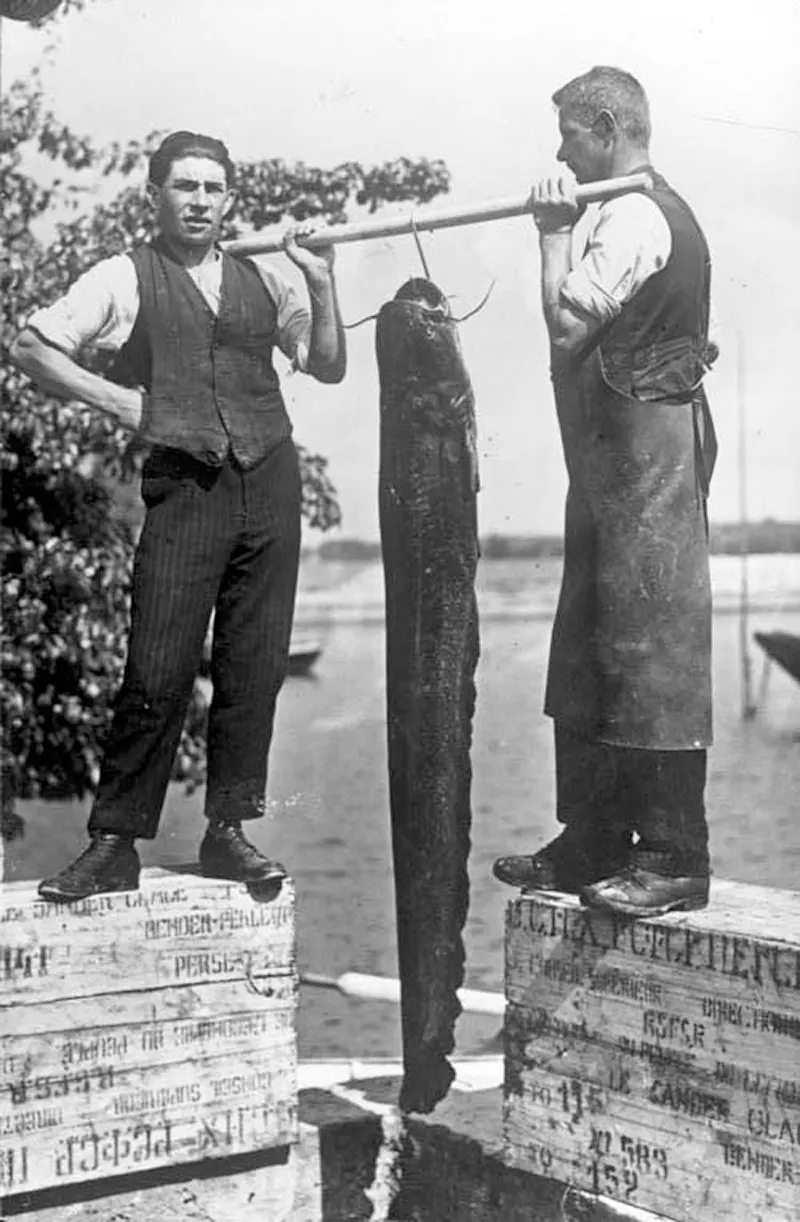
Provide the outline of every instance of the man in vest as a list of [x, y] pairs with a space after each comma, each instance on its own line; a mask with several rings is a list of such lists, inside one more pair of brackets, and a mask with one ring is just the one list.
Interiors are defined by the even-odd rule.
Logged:
[[[301, 491], [296, 451], [272, 358], [274, 346], [320, 382], [339, 382], [345, 373], [345, 347], [334, 284], [332, 247], [313, 252], [297, 243], [298, 232], [288, 232], [283, 248], [305, 277], [311, 304], [310, 315], [288, 282], [274, 270], [221, 252], [218, 242], [222, 224], [234, 204], [233, 165], [223, 142], [197, 133], [177, 132], [166, 138], [150, 160], [148, 189], [155, 211], [157, 238], [125, 255], [103, 260], [78, 280], [61, 300], [34, 314], [14, 346], [14, 360], [49, 393], [84, 402], [117, 420], [150, 447], [141, 478], [146, 515], [135, 558], [128, 657], [89, 823], [90, 845], [77, 860], [38, 888], [44, 899], [70, 902], [96, 893], [137, 888], [140, 868], [134, 840], [154, 838], [212, 610], [215, 614], [211, 670], [213, 693], [208, 726], [207, 832], [199, 849], [205, 875], [253, 883], [278, 882], [286, 872], [247, 841], [240, 824], [262, 814], [276, 699], [286, 671], [299, 559]], [[108, 380], [84, 369], [73, 358], [86, 344], [118, 353]]]
[[702, 907], [708, 900], [709, 854], [704, 802], [707, 748], [711, 741], [711, 619], [706, 500], [717, 445], [701, 380], [715, 352], [707, 343], [711, 265], [705, 238], [689, 207], [649, 164], [650, 121], [646, 95], [634, 77], [616, 68], [596, 67], [556, 92], [561, 138], [558, 157], [582, 184], [647, 169], [653, 190], [610, 199], [584, 220], [571, 188], [561, 179], [538, 184], [531, 198], [540, 238], [542, 303], [550, 340], [552, 377], [568, 476], [563, 581], [552, 637], [545, 710], [555, 721], [557, 819], [565, 826], [561, 834], [534, 855], [499, 858], [494, 874], [511, 886], [579, 892], [584, 903], [637, 917]]

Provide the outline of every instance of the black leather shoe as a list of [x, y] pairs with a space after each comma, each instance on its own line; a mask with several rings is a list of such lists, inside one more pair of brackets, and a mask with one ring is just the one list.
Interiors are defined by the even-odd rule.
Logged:
[[269, 859], [246, 839], [239, 824], [210, 825], [200, 848], [199, 858], [202, 871], [205, 877], [250, 883], [276, 882], [287, 877], [287, 871], [281, 863]]
[[533, 855], [514, 855], [498, 858], [494, 863], [493, 872], [499, 880], [511, 886], [535, 890], [552, 890], [577, 894], [583, 886], [614, 874], [625, 866], [630, 846], [630, 837], [616, 838], [611, 844], [605, 843], [601, 851], [592, 854], [586, 844], [579, 843], [576, 836], [565, 831]]
[[38, 893], [45, 900], [59, 902], [73, 902], [93, 895], [139, 889], [140, 861], [131, 838], [114, 833], [94, 833], [90, 845], [76, 860], [55, 876], [40, 883]]
[[707, 907], [709, 895], [709, 877], [704, 875], [671, 877], [659, 874], [633, 864], [618, 874], [582, 888], [580, 898], [584, 904], [634, 917], [660, 916], [673, 911], [688, 911]]

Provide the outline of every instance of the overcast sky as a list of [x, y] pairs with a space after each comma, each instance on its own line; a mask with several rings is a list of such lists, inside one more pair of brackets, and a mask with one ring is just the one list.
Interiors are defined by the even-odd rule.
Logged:
[[[549, 15], [530, 0], [335, 0], [94, 0], [84, 12], [60, 23], [57, 52], [47, 61], [43, 50], [53, 36], [4, 21], [4, 81], [42, 62], [44, 83], [60, 118], [99, 141], [136, 139], [152, 129], [193, 128], [224, 137], [235, 157], [302, 159], [327, 167], [347, 158], [372, 163], [402, 155], [442, 157], [452, 172], [451, 196], [434, 207], [526, 194], [533, 180], [553, 172], [557, 133], [550, 95], [567, 79], [598, 62], [626, 67], [640, 78], [651, 98], [654, 163], [693, 204], [712, 249], [714, 303], [723, 354], [707, 384], [722, 446], [710, 504], [714, 520], [733, 520], [739, 514], [737, 351], [745, 372], [750, 516], [800, 517], [800, 418], [796, 356], [800, 341], [800, 7], [795, 0], [767, 0], [756, 6], [709, 0], [676, 0], [660, 6], [629, 0], [553, 5]], [[545, 334], [538, 303], [538, 253], [532, 224], [521, 219], [436, 233], [423, 238], [432, 276], [453, 299], [455, 313], [467, 312], [496, 280], [488, 305], [462, 326], [462, 343], [477, 397], [482, 462], [481, 531], [558, 532], [565, 485], [547, 369]], [[378, 392], [373, 323], [350, 333], [350, 372], [342, 387], [326, 388], [298, 375], [284, 382], [299, 441], [328, 455], [350, 535], [377, 537]], [[345, 321], [375, 312], [420, 265], [411, 238], [340, 247], [337, 268]]]

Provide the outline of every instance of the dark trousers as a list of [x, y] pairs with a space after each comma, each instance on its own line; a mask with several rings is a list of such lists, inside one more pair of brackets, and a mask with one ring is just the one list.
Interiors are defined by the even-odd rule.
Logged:
[[286, 671], [299, 561], [301, 488], [294, 443], [287, 439], [253, 470], [244, 471], [231, 461], [212, 469], [174, 450], [156, 450], [145, 465], [141, 489], [147, 512], [134, 564], [131, 626], [126, 669], [105, 751], [99, 786], [89, 822], [89, 831], [106, 830], [149, 839], [154, 838], [213, 608], [215, 613], [211, 671], [213, 698], [209, 714], [206, 813], [210, 820], [255, 818], [264, 812], [268, 757], [276, 702]]
[[666, 875], [706, 875], [709, 871], [708, 834], [704, 803], [707, 757], [706, 750], [652, 750], [614, 747], [591, 739], [560, 721], [555, 721], [557, 819], [598, 847], [611, 837], [624, 838], [636, 833], [639, 839], [632, 851], [637, 862]]

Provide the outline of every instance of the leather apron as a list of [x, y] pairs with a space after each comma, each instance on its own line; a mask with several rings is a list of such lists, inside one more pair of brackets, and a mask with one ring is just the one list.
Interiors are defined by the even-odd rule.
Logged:
[[552, 374], [569, 481], [566, 511], [563, 581], [552, 637], [545, 712], [591, 739], [619, 747], [671, 750], [701, 749], [711, 744], [711, 605], [706, 498], [717, 445], [704, 391], [699, 384], [677, 398], [646, 402], [611, 385], [598, 346], [586, 355], [566, 362]]

